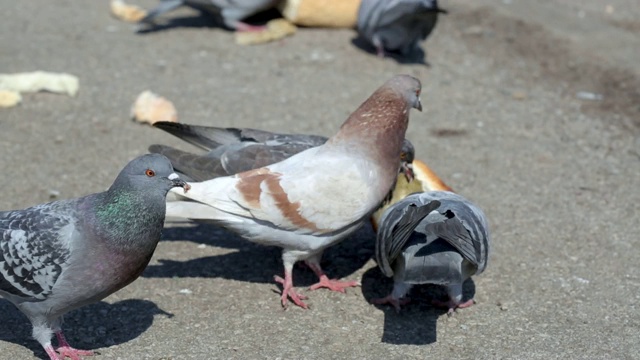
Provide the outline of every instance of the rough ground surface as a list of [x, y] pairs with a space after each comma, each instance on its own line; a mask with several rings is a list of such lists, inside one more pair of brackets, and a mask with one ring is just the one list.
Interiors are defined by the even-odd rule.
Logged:
[[[101, 351], [100, 359], [640, 359], [640, 226], [638, 219], [640, 204], [640, 6], [636, 0], [462, 1], [441, 3], [450, 11], [424, 46], [430, 66], [383, 61], [353, 45], [352, 30], [304, 29], [281, 42], [252, 47], [235, 46], [232, 33], [207, 25], [207, 19], [188, 9], [170, 14], [174, 26], [144, 35], [134, 34], [131, 26], [109, 17], [107, 1], [1, 1], [0, 71], [4, 73], [43, 70], [73, 73], [82, 80], [77, 98], [44, 93], [27, 95], [19, 107], [0, 110], [1, 209], [21, 208], [48, 201], [52, 190], [65, 199], [105, 189], [126, 162], [156, 142], [190, 148], [166, 134], [128, 119], [129, 108], [138, 93], [148, 88], [174, 101], [183, 122], [330, 135], [371, 92], [395, 73], [410, 73], [423, 80], [423, 113], [413, 112], [408, 136], [416, 146], [418, 157], [428, 162], [457, 191], [482, 205], [491, 220], [494, 249], [488, 271], [465, 286], [479, 303], [448, 318], [427, 300], [442, 293], [431, 287], [418, 288], [413, 294], [414, 302], [397, 314], [391, 308], [369, 305], [368, 299], [388, 293], [391, 283], [374, 266], [372, 231], [368, 227], [325, 254], [325, 265], [331, 276], [362, 280], [362, 286], [344, 295], [321, 290], [310, 293], [311, 310], [281, 309], [272, 275], [282, 273], [278, 250], [250, 244], [214, 227], [170, 223], [144, 277], [100, 303], [69, 314], [64, 325], [72, 345]], [[9, 302], [0, 299], [0, 359], [25, 359], [46, 356], [31, 336], [28, 321]], [[309, 269], [297, 268], [295, 278], [300, 288], [315, 281]], [[600, 101], [583, 100], [575, 95], [580, 91], [603, 95]], [[140, 5], [151, 7], [156, 1], [140, 0]]]

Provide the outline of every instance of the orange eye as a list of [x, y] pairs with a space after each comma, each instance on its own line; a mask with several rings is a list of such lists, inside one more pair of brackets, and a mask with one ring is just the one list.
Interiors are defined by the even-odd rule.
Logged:
[[147, 169], [145, 172], [145, 174], [149, 177], [153, 177], [155, 176], [155, 172], [151, 169]]

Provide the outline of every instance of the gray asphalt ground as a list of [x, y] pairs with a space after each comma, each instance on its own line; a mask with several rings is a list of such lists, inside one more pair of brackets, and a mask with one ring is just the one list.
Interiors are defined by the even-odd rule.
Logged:
[[[450, 11], [424, 45], [429, 66], [380, 59], [353, 45], [354, 30], [301, 29], [296, 35], [276, 43], [250, 47], [235, 45], [232, 33], [207, 25], [207, 19], [187, 9], [170, 14], [171, 26], [142, 35], [134, 34], [132, 27], [109, 16], [107, 1], [1, 1], [0, 73], [42, 70], [73, 73], [81, 79], [77, 98], [45, 93], [26, 95], [21, 106], [0, 110], [0, 182], [4, 184], [0, 209], [22, 208], [50, 200], [50, 192], [59, 192], [58, 198], [74, 197], [108, 188], [122, 166], [156, 142], [192, 149], [161, 131], [129, 121], [129, 109], [137, 94], [148, 88], [174, 101], [183, 122], [207, 125], [247, 127], [302, 133], [333, 134], [345, 118], [382, 83], [396, 73], [409, 73], [422, 79], [424, 112], [412, 112], [408, 138], [416, 145], [417, 157], [427, 162], [453, 188], [482, 206], [492, 222], [493, 251], [488, 270], [465, 285], [469, 296], [475, 295], [478, 305], [459, 311], [451, 318], [429, 305], [429, 299], [442, 293], [435, 287], [420, 287], [412, 293], [414, 301], [397, 314], [391, 308], [374, 306], [367, 301], [390, 291], [392, 281], [383, 277], [372, 259], [374, 235], [369, 227], [325, 253], [324, 264], [330, 276], [361, 280], [362, 287], [348, 290], [347, 295], [321, 290], [309, 292], [311, 309], [282, 309], [272, 275], [283, 273], [278, 249], [253, 245], [217, 228], [169, 222], [151, 264], [139, 280], [101, 302], [68, 314], [64, 327], [71, 343], [79, 348], [98, 349], [100, 359], [640, 359], [640, 222], [640, 4], [635, 0], [443, 1], [441, 5]], [[44, 358], [45, 354], [30, 336], [30, 323], [9, 302], [0, 299], [0, 359]], [[302, 266], [293, 273], [298, 288], [312, 284], [316, 278]], [[602, 101], [584, 100], [575, 95], [582, 91], [603, 95]], [[140, 0], [139, 5], [152, 7], [157, 1]]]

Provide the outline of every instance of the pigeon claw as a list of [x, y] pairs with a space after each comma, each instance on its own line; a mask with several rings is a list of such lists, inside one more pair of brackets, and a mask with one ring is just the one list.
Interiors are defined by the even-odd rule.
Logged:
[[282, 285], [283, 285], [283, 289], [281, 299], [282, 306], [286, 309], [288, 308], [288, 301], [290, 297], [294, 304], [304, 309], [308, 309], [308, 305], [301, 300], [307, 300], [308, 298], [307, 296], [297, 293], [293, 287], [292, 284], [288, 284], [286, 280], [278, 276], [274, 276], [274, 280]]
[[77, 349], [67, 346], [61, 346], [56, 349], [59, 354], [60, 354], [61, 358], [62, 359], [69, 358], [72, 360], [81, 360], [81, 356], [91, 356], [95, 355], [95, 352], [87, 350], [81, 350]]
[[338, 291], [336, 292], [346, 293], [346, 288], [351, 287], [355, 287], [360, 285], [358, 281], [343, 281], [334, 279], [330, 279], [324, 274], [319, 277], [319, 282], [311, 286], [308, 290], [316, 290], [322, 288], [326, 288], [332, 291]]

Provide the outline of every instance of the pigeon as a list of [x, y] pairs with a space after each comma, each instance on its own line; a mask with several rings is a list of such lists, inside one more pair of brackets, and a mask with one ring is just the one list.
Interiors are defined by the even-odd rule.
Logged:
[[244, 22], [242, 20], [265, 10], [275, 7], [281, 0], [161, 0], [159, 5], [148, 12], [147, 16], [140, 20], [139, 24], [153, 24], [153, 20], [159, 15], [163, 14], [181, 6], [188, 6], [204, 12], [210, 13], [216, 17], [221, 19], [225, 26], [231, 29], [239, 31], [259, 31], [264, 30], [264, 27], [251, 25]]
[[433, 191], [412, 194], [392, 205], [383, 215], [376, 239], [375, 255], [377, 263], [383, 274], [394, 279], [393, 291], [387, 297], [371, 300], [376, 304], [391, 304], [398, 311], [408, 300], [405, 296], [414, 284], [438, 284], [446, 287], [449, 300], [445, 302], [433, 301], [435, 305], [447, 308], [450, 316], [455, 309], [468, 307], [475, 303], [473, 299], [462, 302], [462, 283], [473, 275], [478, 275], [486, 269], [490, 250], [490, 240], [487, 220], [482, 210], [462, 196], [448, 191]]
[[283, 287], [281, 302], [286, 309], [289, 297], [298, 306], [306, 309], [305, 296], [298, 293], [293, 286], [292, 269], [295, 262], [304, 261], [319, 278], [319, 282], [309, 289], [327, 288], [334, 291], [344, 292], [346, 288], [359, 285], [356, 281], [330, 280], [319, 265], [323, 250], [349, 236], [362, 226], [387, 195], [393, 186], [400, 167], [399, 159], [411, 108], [422, 109], [420, 98], [421, 82], [410, 75], [396, 75], [378, 89], [348, 117], [337, 133], [322, 145], [310, 148], [275, 164], [233, 175], [190, 184], [192, 190], [180, 196], [185, 200], [167, 201], [167, 216], [171, 216], [210, 222], [226, 228], [253, 242], [283, 248], [284, 278], [274, 277]]
[[[167, 156], [178, 173], [185, 179], [192, 181], [205, 181], [216, 177], [232, 175], [242, 172], [259, 168], [281, 161], [304, 150], [324, 144], [329, 138], [317, 135], [290, 134], [276, 133], [250, 128], [226, 128], [192, 125], [181, 123], [162, 121], [152, 125], [207, 151], [204, 155], [195, 154], [173, 148], [169, 146], [156, 144], [150, 146], [149, 151]], [[401, 171], [407, 179], [413, 179], [412, 164], [415, 154], [415, 149], [409, 140], [405, 139], [403, 145], [401, 155]]]
[[[169, 160], [162, 155], [152, 154], [138, 157], [125, 166], [107, 191], [69, 200], [62, 200], [34, 206], [26, 209], [0, 212], [0, 295], [18, 307], [33, 324], [33, 336], [42, 346], [51, 360], [69, 357], [76, 359], [84, 355], [93, 355], [92, 351], [74, 349], [68, 344], [61, 327], [64, 314], [85, 305], [97, 302], [134, 281], [146, 267], [160, 239], [165, 217], [165, 198], [171, 188], [180, 187], [188, 191], [189, 185], [175, 174]], [[55, 333], [59, 346], [55, 351], [50, 341]]]
[[378, 56], [384, 57], [387, 51], [398, 52], [403, 55], [408, 55], [419, 47], [419, 42], [427, 38], [433, 30], [436, 24], [438, 15], [447, 11], [438, 7], [437, 0], [363, 0], [358, 10], [357, 31], [362, 37], [376, 48]]

